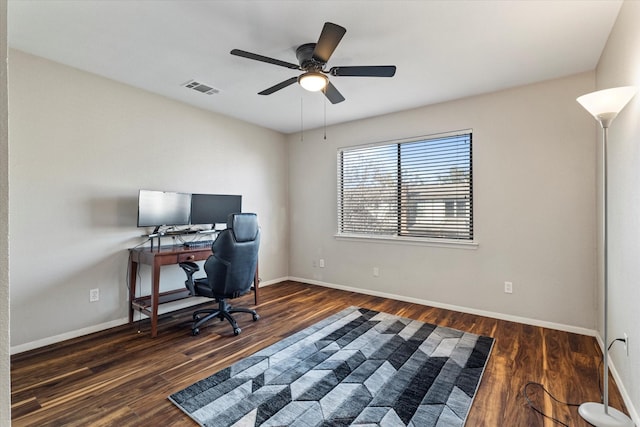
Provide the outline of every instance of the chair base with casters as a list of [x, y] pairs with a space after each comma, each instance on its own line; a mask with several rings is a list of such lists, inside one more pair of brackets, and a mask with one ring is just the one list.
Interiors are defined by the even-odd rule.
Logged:
[[[203, 324], [217, 317], [222, 321], [226, 319], [231, 325], [235, 336], [242, 332], [235, 319], [231, 314], [234, 313], [247, 313], [252, 314], [253, 320], [256, 321], [260, 318], [255, 310], [247, 308], [234, 308], [228, 303], [226, 299], [207, 294], [203, 295], [198, 289], [202, 289], [202, 285], [206, 286], [208, 283], [208, 278], [202, 278], [194, 279], [193, 274], [201, 269], [195, 262], [183, 262], [178, 265], [185, 271], [187, 278], [185, 285], [192, 295], [204, 296], [214, 298], [218, 303], [218, 309], [201, 309], [194, 312], [193, 315], [192, 335], [198, 335]], [[205, 317], [201, 317], [204, 313]]]
[[[193, 313], [193, 318], [194, 322], [192, 328], [192, 335], [197, 336], [199, 333], [199, 327], [203, 324], [217, 317], [222, 321], [225, 319], [230, 323], [233, 328], [234, 335], [238, 335], [241, 331], [241, 330], [231, 313], [247, 313], [252, 314], [253, 320], [258, 321], [259, 317], [255, 310], [244, 308], [232, 308], [225, 299], [220, 299], [218, 302], [218, 309], [204, 309], [198, 310]], [[205, 317], [200, 318], [201, 314], [206, 314]]]

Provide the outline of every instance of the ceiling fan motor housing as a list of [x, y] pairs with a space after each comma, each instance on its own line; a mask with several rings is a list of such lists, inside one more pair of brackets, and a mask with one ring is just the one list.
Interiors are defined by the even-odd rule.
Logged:
[[317, 43], [309, 43], [299, 46], [296, 50], [296, 56], [300, 65], [301, 69], [307, 71], [313, 71], [320, 72], [323, 70], [325, 63], [313, 58], [313, 54], [316, 44]]

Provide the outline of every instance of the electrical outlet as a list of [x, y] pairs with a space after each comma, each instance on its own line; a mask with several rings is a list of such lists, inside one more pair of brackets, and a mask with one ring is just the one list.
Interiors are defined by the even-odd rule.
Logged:
[[324, 268], [325, 266], [325, 261], [324, 259], [320, 259], [319, 262], [319, 266], [320, 268]]
[[626, 352], [627, 358], [629, 355], [629, 338], [626, 332], [623, 334], [624, 338], [624, 347]]
[[504, 282], [504, 292], [510, 294], [513, 292], [513, 286], [512, 282]]
[[95, 302], [99, 301], [99, 289], [97, 288], [93, 289], [91, 289], [89, 295], [89, 301], [91, 302]]
[[373, 276], [375, 277], [379, 277], [379, 268], [377, 267], [373, 267]]

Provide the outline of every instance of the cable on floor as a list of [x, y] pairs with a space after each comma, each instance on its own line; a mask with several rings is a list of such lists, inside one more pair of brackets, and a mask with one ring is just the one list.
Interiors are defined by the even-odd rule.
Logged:
[[530, 386], [537, 386], [541, 388], [543, 392], [549, 396], [556, 402], [564, 405], [571, 406], [580, 406], [580, 404], [570, 403], [564, 402], [559, 400], [548, 391], [545, 388], [542, 384], [535, 382], [529, 382], [523, 387], [523, 392], [525, 399], [527, 403], [530, 408], [544, 417], [549, 419], [556, 423], [566, 427], [570, 427], [569, 425], [553, 417], [546, 414], [536, 407], [530, 399], [527, 391]]
[[[535, 382], [530, 381], [524, 386], [523, 390], [523, 394], [527, 404], [530, 408], [544, 417], [549, 419], [556, 423], [566, 427], [570, 427], [569, 425], [555, 418], [544, 413], [540, 409], [536, 407], [531, 400], [527, 391], [530, 386], [537, 386], [541, 388], [544, 393], [551, 397], [555, 402], [568, 406], [572, 406], [576, 407], [581, 405], [580, 404], [563, 402], [559, 400], [548, 391], [545, 388], [542, 384]], [[609, 351], [615, 342], [619, 341], [621, 342], [625, 342], [625, 340], [621, 338], [617, 338], [612, 341], [608, 346], [606, 351]], [[599, 382], [599, 386], [601, 397], [601, 401], [603, 400], [603, 396], [601, 376], [598, 375]], [[600, 370], [603, 360], [601, 359], [599, 363], [597, 371], [600, 372]]]

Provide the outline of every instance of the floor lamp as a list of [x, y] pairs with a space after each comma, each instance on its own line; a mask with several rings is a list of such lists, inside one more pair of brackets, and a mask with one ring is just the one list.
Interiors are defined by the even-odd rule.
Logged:
[[604, 293], [603, 307], [604, 315], [604, 338], [603, 361], [604, 370], [603, 379], [604, 388], [603, 403], [590, 402], [584, 403], [579, 407], [579, 414], [588, 422], [597, 427], [634, 427], [633, 421], [621, 411], [609, 407], [608, 396], [608, 283], [608, 261], [607, 188], [607, 146], [608, 128], [617, 115], [635, 95], [637, 88], [631, 86], [601, 90], [578, 97], [577, 101], [599, 122], [603, 130], [602, 173], [603, 181], [603, 241], [604, 263], [603, 267]]

